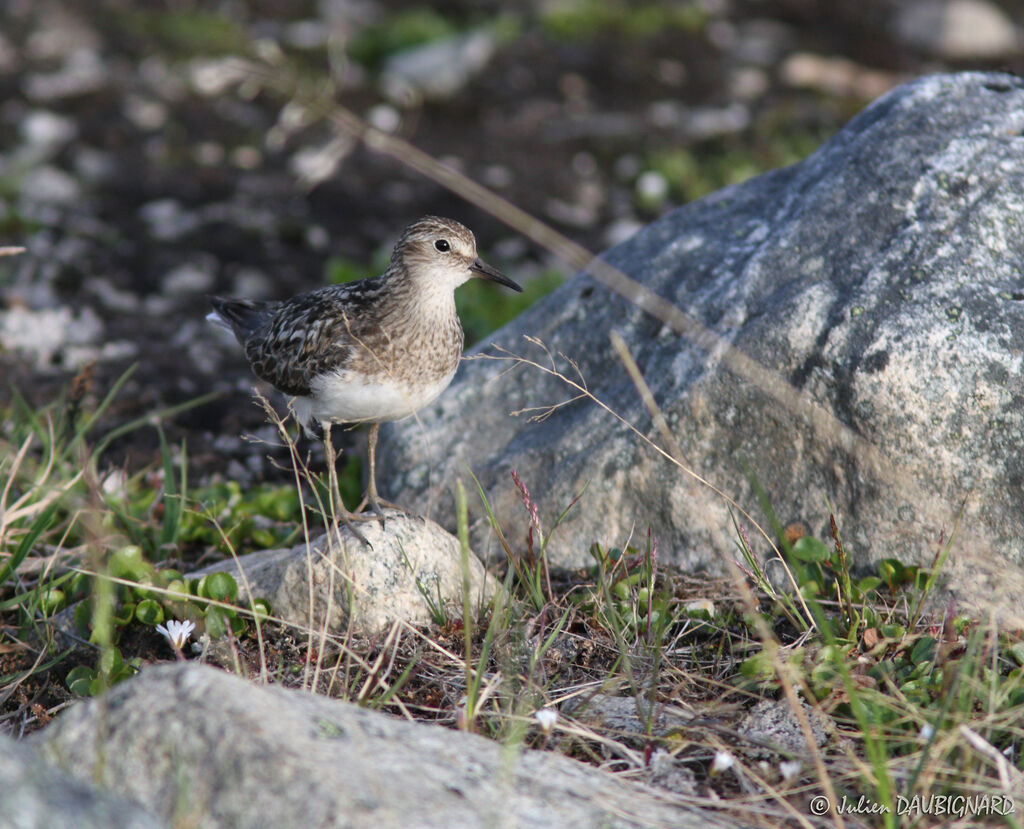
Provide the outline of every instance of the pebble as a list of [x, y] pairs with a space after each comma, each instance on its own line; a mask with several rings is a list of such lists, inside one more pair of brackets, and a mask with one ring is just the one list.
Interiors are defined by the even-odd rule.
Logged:
[[127, 95], [123, 104], [124, 115], [141, 130], [150, 131], [161, 129], [166, 123], [168, 118], [168, 107], [161, 102], [136, 95]]
[[77, 180], [71, 175], [56, 167], [49, 165], [42, 165], [29, 170], [21, 177], [19, 199], [23, 202], [67, 207], [73, 205], [81, 199], [82, 190]]
[[321, 19], [307, 19], [293, 22], [286, 26], [283, 33], [284, 41], [293, 48], [305, 50], [313, 50], [323, 47], [327, 41], [329, 29]]
[[451, 98], [462, 90], [475, 75], [485, 68], [495, 53], [497, 43], [495, 35], [487, 29], [478, 29], [471, 32], [446, 38], [397, 53], [386, 60], [380, 83], [382, 93], [390, 100], [401, 105], [407, 105], [418, 100]]
[[175, 240], [194, 230], [199, 224], [199, 219], [193, 212], [187, 211], [176, 199], [160, 199], [143, 204], [139, 210], [140, 216], [148, 227], [149, 235], [156, 239], [167, 241]]
[[19, 306], [0, 312], [0, 343], [4, 350], [21, 353], [33, 361], [37, 370], [44, 371], [56, 365], [67, 365], [80, 366], [95, 354], [95, 348], [87, 353], [80, 348], [73, 354], [74, 361], [68, 359], [69, 346], [93, 345], [101, 338], [103, 331], [102, 321], [89, 306], [82, 307], [75, 316], [68, 307], [34, 310]]
[[880, 96], [903, 81], [900, 75], [866, 68], [844, 58], [822, 56], [803, 52], [788, 56], [779, 69], [779, 77], [786, 84], [793, 87], [815, 89], [830, 95], [857, 98], [867, 101]]
[[638, 178], [635, 187], [637, 196], [643, 206], [658, 206], [667, 199], [669, 192], [669, 184], [666, 178], [659, 172], [651, 170], [643, 172]]
[[384, 132], [393, 133], [397, 131], [401, 124], [402, 118], [401, 114], [398, 109], [388, 104], [377, 104], [370, 109], [366, 115], [366, 119], [369, 124], [375, 128]]
[[167, 272], [161, 280], [162, 292], [168, 296], [181, 296], [202, 294], [211, 292], [214, 288], [216, 263], [212, 257], [207, 257], [201, 262], [188, 262], [180, 265]]
[[985, 0], [918, 0], [900, 5], [891, 27], [896, 36], [905, 43], [939, 57], [951, 60], [990, 59], [1011, 54], [1019, 48], [1021, 41], [1020, 34], [1010, 18], [998, 6]]
[[28, 99], [47, 102], [86, 95], [100, 90], [106, 87], [109, 81], [107, 68], [97, 52], [85, 49], [78, 49], [70, 55], [61, 69], [50, 73], [32, 73], [26, 76], [23, 86], [24, 93]]
[[36, 148], [40, 148], [48, 154], [62, 147], [75, 138], [78, 133], [77, 125], [73, 119], [58, 114], [49, 110], [31, 110], [20, 120], [18, 127], [21, 135], [25, 142]]

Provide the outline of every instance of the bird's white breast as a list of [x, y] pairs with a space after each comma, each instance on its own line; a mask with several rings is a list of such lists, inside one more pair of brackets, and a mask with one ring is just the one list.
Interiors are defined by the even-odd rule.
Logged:
[[433, 382], [407, 384], [385, 375], [369, 378], [346, 371], [324, 373], [312, 381], [310, 397], [296, 397], [294, 407], [300, 421], [307, 422], [311, 419], [341, 423], [392, 421], [407, 417], [432, 402], [448, 387], [454, 376], [454, 371]]

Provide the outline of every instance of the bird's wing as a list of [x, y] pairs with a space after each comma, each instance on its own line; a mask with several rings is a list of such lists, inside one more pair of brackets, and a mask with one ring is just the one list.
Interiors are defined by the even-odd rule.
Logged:
[[368, 279], [344, 285], [327, 287], [294, 297], [280, 304], [275, 313], [247, 338], [244, 344], [246, 355], [257, 375], [287, 394], [303, 396], [309, 395], [313, 378], [324, 373], [345, 368], [373, 326], [372, 308], [381, 291], [380, 279]]

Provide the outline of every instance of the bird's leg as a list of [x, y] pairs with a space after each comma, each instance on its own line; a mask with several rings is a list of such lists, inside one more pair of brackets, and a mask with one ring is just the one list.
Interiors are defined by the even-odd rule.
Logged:
[[329, 499], [331, 503], [332, 531], [337, 531], [339, 518], [352, 533], [355, 537], [372, 550], [372, 545], [360, 531], [356, 529], [352, 520], [354, 516], [345, 507], [341, 496], [336, 467], [337, 457], [331, 439], [331, 423], [324, 421], [323, 426], [323, 437], [325, 453], [325, 458], [328, 468]]
[[366, 497], [373, 511], [377, 515], [383, 531], [385, 520], [380, 504], [375, 481], [375, 455], [379, 429], [379, 423], [370, 423], [367, 441], [368, 445], [369, 479], [366, 493]]
[[371, 423], [369, 429], [367, 441], [368, 442], [369, 479], [364, 502], [369, 504], [370, 508], [378, 518], [383, 530], [385, 522], [382, 507], [400, 509], [397, 505], [380, 498], [377, 490], [375, 477], [375, 456], [379, 433], [379, 423]]

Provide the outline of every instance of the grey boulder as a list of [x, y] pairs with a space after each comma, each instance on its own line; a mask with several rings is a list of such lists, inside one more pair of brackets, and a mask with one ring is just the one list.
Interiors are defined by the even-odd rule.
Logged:
[[0, 825], [8, 829], [49, 829], [74, 826], [83, 829], [148, 829], [170, 825], [139, 806], [115, 795], [97, 790], [90, 781], [73, 777], [59, 770], [54, 763], [46, 760], [33, 748], [0, 735], [0, 789], [3, 793], [0, 810]]
[[736, 823], [711, 813], [703, 813], [672, 797], [557, 754], [499, 745], [482, 737], [404, 720], [296, 690], [259, 686], [209, 667], [181, 663], [150, 668], [95, 700], [76, 705], [31, 739], [41, 753], [80, 780], [94, 780], [114, 793], [133, 799], [175, 825], [234, 827], [332, 826], [343, 827], [578, 827], [725, 827]]
[[[530, 491], [545, 527], [585, 488], [585, 494], [549, 542], [548, 555], [558, 565], [584, 565], [590, 544], [639, 544], [650, 527], [663, 561], [721, 572], [723, 556], [737, 558], [737, 540], [727, 500], [681, 471], [580, 390], [581, 386], [653, 441], [665, 443], [609, 340], [613, 330], [622, 336], [663, 413], [684, 461], [767, 527], [750, 479], [759, 480], [782, 524], [799, 521], [828, 541], [828, 498], [855, 568], [871, 571], [883, 557], [927, 565], [956, 530], [943, 582], [968, 606], [1022, 626], [1024, 510], [1024, 388], [1024, 80], [1003, 74], [963, 73], [922, 78], [881, 97], [805, 161], [726, 189], [670, 213], [600, 257], [635, 280], [621, 296], [587, 273], [580, 274], [485, 343], [435, 405], [383, 432], [383, 467], [396, 475], [386, 486], [390, 497], [452, 524], [451, 482], [476, 474], [503, 529], [521, 548], [529, 517], [509, 474], [515, 468]], [[473, 548], [489, 556], [499, 550], [479, 504], [475, 509]], [[738, 516], [757, 554], [772, 555], [747, 516]], [[510, 351], [536, 364], [506, 359]]]

